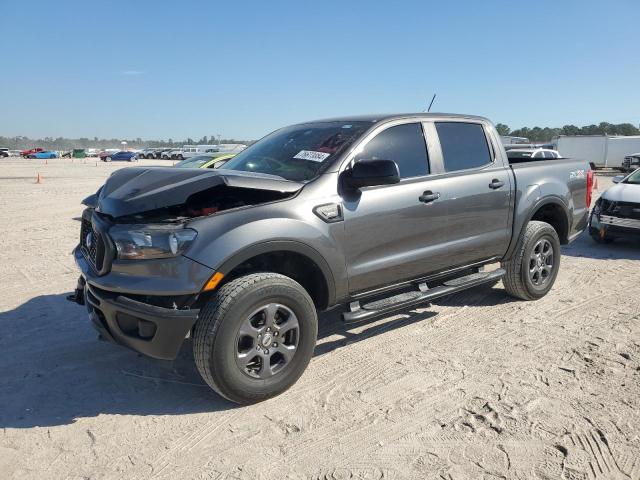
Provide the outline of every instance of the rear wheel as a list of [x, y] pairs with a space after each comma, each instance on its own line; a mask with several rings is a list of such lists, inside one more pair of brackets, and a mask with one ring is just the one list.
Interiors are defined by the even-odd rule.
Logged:
[[107, 162], [111, 162], [112, 160], [112, 158], [110, 156], [106, 156], [108, 157], [105, 157], [105, 161]]
[[512, 296], [525, 300], [536, 300], [546, 295], [553, 285], [556, 279], [560, 264], [560, 242], [555, 229], [545, 222], [531, 221], [527, 225], [512, 258], [503, 264], [507, 274], [503, 277], [503, 283], [507, 292]]
[[193, 348], [196, 365], [201, 375], [208, 385], [225, 398], [241, 404], [250, 404], [278, 395], [293, 385], [306, 369], [314, 350], [317, 334], [317, 315], [313, 302], [302, 286], [288, 277], [273, 273], [255, 273], [238, 278], [222, 286], [202, 310], [195, 327]]

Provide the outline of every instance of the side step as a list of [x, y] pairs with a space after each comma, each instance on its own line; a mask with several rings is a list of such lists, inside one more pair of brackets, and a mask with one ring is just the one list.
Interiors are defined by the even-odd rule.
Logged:
[[424, 303], [434, 299], [455, 293], [483, 284], [500, 280], [506, 273], [504, 269], [499, 268], [490, 272], [479, 272], [449, 280], [438, 286], [430, 289], [423, 283], [419, 285], [417, 290], [401, 293], [394, 296], [377, 300], [360, 306], [359, 302], [351, 302], [350, 311], [342, 313], [342, 318], [345, 323], [353, 323], [368, 320]]

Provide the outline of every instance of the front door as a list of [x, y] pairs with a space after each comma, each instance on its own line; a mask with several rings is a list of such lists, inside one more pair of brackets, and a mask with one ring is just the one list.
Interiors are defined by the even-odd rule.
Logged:
[[447, 213], [444, 198], [435, 198], [444, 188], [443, 180], [429, 177], [429, 163], [423, 130], [420, 123], [405, 123], [392, 126], [380, 132], [366, 144], [354, 160], [375, 159], [394, 160], [399, 168], [401, 179], [399, 184], [364, 188], [358, 193], [343, 196], [344, 217], [346, 238], [344, 248], [347, 265], [350, 293], [357, 293], [389, 285], [421, 276], [428, 272], [446, 267]]

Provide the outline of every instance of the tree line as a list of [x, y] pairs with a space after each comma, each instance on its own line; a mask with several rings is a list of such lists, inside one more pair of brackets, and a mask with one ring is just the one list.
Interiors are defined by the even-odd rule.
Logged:
[[[122, 140], [127, 142], [127, 148], [136, 149], [150, 147], [180, 147], [186, 144], [218, 144], [218, 139], [214, 136], [205, 136], [197, 140], [190, 138], [182, 140], [174, 140], [170, 138], [166, 140], [121, 139], [115, 138], [108, 139], [90, 138], [85, 137], [72, 139], [61, 137], [46, 137], [38, 139], [33, 139], [24, 136], [8, 137], [0, 136], [0, 147], [5, 147], [11, 149], [25, 149], [37, 146], [49, 150], [69, 150], [75, 148], [120, 148]], [[549, 142], [554, 136], [563, 135], [640, 135], [640, 129], [634, 125], [629, 123], [614, 124], [606, 122], [580, 127], [573, 125], [566, 125], [560, 128], [540, 127], [523, 127], [512, 131], [509, 126], [501, 123], [496, 125], [499, 134], [504, 136], [508, 135], [528, 138], [530, 141], [538, 143]], [[255, 140], [220, 139], [220, 143], [239, 143], [249, 145]]]
[[531, 141], [537, 143], [548, 142], [554, 137], [560, 135], [620, 135], [625, 136], [636, 135], [640, 135], [640, 129], [632, 124], [628, 123], [614, 124], [606, 122], [602, 122], [597, 125], [594, 124], [586, 126], [580, 127], [573, 125], [566, 125], [560, 128], [538, 127], [523, 127], [512, 131], [506, 124], [498, 123], [496, 126], [498, 133], [503, 136], [507, 135], [527, 138]]
[[[116, 138], [106, 139], [101, 139], [97, 137], [91, 138], [82, 137], [82, 138], [47, 137], [35, 139], [24, 136], [8, 137], [0, 136], [0, 147], [18, 150], [26, 149], [36, 147], [41, 147], [47, 150], [53, 150], [60, 151], [83, 148], [94, 148], [98, 149], [115, 148], [121, 148], [123, 140], [127, 142], [126, 148], [137, 149], [151, 147], [174, 147], [178, 148], [184, 145], [199, 145], [218, 144], [218, 139], [213, 136], [209, 137], [205, 136], [199, 139], [188, 138], [184, 140], [174, 140], [170, 138], [166, 140], [144, 140], [140, 138], [130, 139], [120, 139]], [[253, 141], [220, 138], [220, 143], [239, 143], [249, 145]]]

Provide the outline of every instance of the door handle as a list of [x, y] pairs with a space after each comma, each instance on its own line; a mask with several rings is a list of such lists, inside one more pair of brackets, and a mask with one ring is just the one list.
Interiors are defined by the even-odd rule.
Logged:
[[435, 192], [435, 193], [429, 190], [427, 191], [426, 191], [419, 197], [419, 201], [423, 203], [429, 203], [434, 201], [440, 198], [440, 194], [439, 192]]
[[493, 179], [491, 183], [489, 184], [489, 188], [493, 189], [497, 189], [502, 187], [503, 185], [504, 187], [504, 182], [497, 179]]

